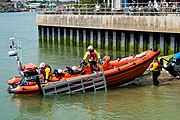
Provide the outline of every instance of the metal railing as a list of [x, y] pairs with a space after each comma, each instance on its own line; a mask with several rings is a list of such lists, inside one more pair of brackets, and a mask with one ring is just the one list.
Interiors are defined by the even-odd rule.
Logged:
[[176, 2], [172, 2], [167, 5], [169, 6], [163, 6], [162, 2], [157, 5], [154, 4], [156, 3], [133, 3], [119, 4], [119, 6], [116, 5], [106, 4], [105, 3], [99, 4], [99, 7], [93, 4], [64, 4], [53, 6], [43, 9], [42, 10], [39, 14], [65, 14], [84, 15], [129, 15], [148, 16], [152, 16], [157, 15], [155, 16], [175, 15], [179, 15], [180, 13], [180, 3]]

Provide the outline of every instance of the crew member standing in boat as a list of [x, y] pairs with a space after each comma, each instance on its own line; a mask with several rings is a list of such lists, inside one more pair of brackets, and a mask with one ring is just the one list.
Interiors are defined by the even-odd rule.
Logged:
[[51, 67], [47, 64], [43, 62], [39, 65], [40, 71], [40, 72], [43, 76], [45, 82], [49, 81], [50, 79], [51, 81], [51, 76], [52, 72], [51, 71]]
[[96, 71], [100, 69], [97, 67], [97, 58], [100, 62], [100, 54], [93, 48], [94, 47], [90, 45], [89, 47], [88, 45], [88, 50], [85, 54], [83, 58], [82, 62], [86, 62], [85, 61], [88, 57], [88, 61], [90, 65], [91, 69], [91, 71], [95, 71], [94, 70]]
[[43, 61], [42, 64], [41, 62], [39, 66], [40, 72], [43, 76], [45, 76], [45, 70], [44, 72], [45, 67], [45, 63]]
[[150, 70], [152, 71], [152, 77], [154, 86], [158, 86], [159, 84], [158, 77], [160, 76], [161, 66], [161, 65], [157, 57], [155, 58]]
[[52, 73], [51, 68], [47, 63], [45, 66], [45, 82], [48, 81], [52, 80], [52, 75], [51, 77]]

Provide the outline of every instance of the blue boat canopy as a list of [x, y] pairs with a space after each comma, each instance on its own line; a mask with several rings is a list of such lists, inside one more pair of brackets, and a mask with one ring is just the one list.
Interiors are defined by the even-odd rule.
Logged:
[[176, 54], [172, 57], [175, 58], [176, 60], [179, 59], [180, 59], [180, 52]]

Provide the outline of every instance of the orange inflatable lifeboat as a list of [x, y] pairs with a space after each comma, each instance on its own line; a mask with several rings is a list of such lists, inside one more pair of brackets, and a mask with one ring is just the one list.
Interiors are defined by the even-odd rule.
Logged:
[[[129, 82], [142, 75], [146, 70], [152, 62], [154, 58], [158, 56], [160, 53], [160, 51], [147, 50], [139, 54], [130, 56], [120, 59], [111, 60], [109, 56], [105, 56], [103, 59], [103, 63], [102, 64], [98, 64], [99, 70], [99, 71], [104, 70], [104, 74], [106, 79], [107, 87], [109, 87], [121, 85]], [[75, 71], [68, 67], [67, 68], [66, 70], [62, 70], [63, 75], [58, 75], [57, 71], [52, 74], [52, 80], [47, 82], [43, 82], [43, 78], [38, 74], [36, 65], [35, 65], [31, 63], [29, 64], [24, 65], [23, 76], [15, 76], [11, 78], [8, 81], [9, 86], [10, 84], [9, 90], [10, 92], [15, 93], [24, 93], [39, 92], [41, 87], [60, 82], [67, 80], [75, 80], [73, 79], [83, 76], [81, 75], [86, 75], [91, 74], [90, 66], [88, 65], [83, 66], [79, 67]], [[39, 82], [40, 84], [37, 83]]]

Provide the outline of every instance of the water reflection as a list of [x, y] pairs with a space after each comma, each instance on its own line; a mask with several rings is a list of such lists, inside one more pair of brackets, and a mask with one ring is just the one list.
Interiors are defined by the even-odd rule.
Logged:
[[[34, 96], [30, 95], [26, 96], [13, 96], [12, 100], [19, 108], [19, 112], [20, 112], [19, 116], [17, 118], [18, 120], [24, 118], [32, 118], [33, 115], [33, 119], [57, 119], [59, 118], [68, 120], [73, 119], [82, 120], [87, 119], [85, 120], [104, 119], [112, 119], [114, 116], [116, 119], [120, 119], [129, 118], [133, 119], [133, 116], [139, 115], [140, 114], [142, 109], [145, 109], [148, 101], [144, 102], [146, 103], [136, 104], [144, 97], [146, 97], [145, 92], [144, 90], [140, 92], [139, 88], [134, 88], [132, 89], [130, 88], [116, 89], [117, 90], [111, 89], [107, 91], [109, 92], [99, 91], [97, 93], [89, 92], [84, 94], [64, 95], [55, 95], [47, 96], [43, 98], [39, 96]], [[149, 95], [148, 93], [147, 96]]]
[[19, 107], [19, 113], [17, 118], [15, 119], [20, 120], [26, 119], [31, 120], [41, 120], [45, 119], [47, 120], [47, 118], [51, 120], [52, 120], [54, 112], [53, 107], [54, 101], [53, 99], [49, 100], [43, 100], [43, 98], [39, 95], [24, 95], [26, 96], [18, 95], [14, 95], [12, 98], [12, 102], [15, 103], [16, 106]]
[[[47, 119], [51, 120], [53, 119], [57, 119], [59, 118], [68, 120], [73, 119], [82, 120], [87, 119], [85, 120], [104, 119], [112, 119], [113, 116], [116, 116], [116, 118], [121, 118], [125, 111], [124, 111], [129, 104], [124, 104], [123, 100], [128, 98], [124, 96], [122, 96], [122, 100], [121, 98], [120, 100], [121, 94], [117, 94], [117, 92], [112, 94], [107, 94], [107, 92], [101, 91], [96, 92], [98, 93], [94, 93], [90, 92], [85, 94], [65, 95], [54, 95], [48, 96], [43, 98], [39, 96], [31, 96], [31, 95], [24, 97], [26, 96], [13, 96], [12, 101], [13, 102], [19, 107], [19, 112], [20, 112], [17, 118], [16, 119], [20, 120], [25, 118], [34, 119], [40, 119], [38, 120]], [[129, 102], [129, 100], [127, 101], [128, 100], [125, 101]]]
[[53, 95], [48, 97], [43, 98], [39, 96], [30, 96], [32, 95], [26, 96], [18, 96], [14, 95], [12, 98], [12, 102], [16, 104], [19, 108], [19, 115], [16, 119], [20, 120], [26, 118], [33, 119], [51, 119], [49, 120], [61, 118], [62, 119], [81, 119], [79, 118], [87, 119], [98, 118], [98, 115], [101, 119], [101, 114], [103, 114], [106, 106], [106, 93], [102, 92], [101, 92], [97, 94], [92, 93], [82, 94], [57, 96]]
[[[65, 68], [66, 64], [68, 66], [76, 65], [79, 65], [82, 59], [84, 54], [87, 50], [87, 48], [85, 47], [74, 46], [64, 45], [56, 44], [45, 42], [40, 42], [39, 45], [39, 63], [43, 61], [48, 63], [54, 67], [58, 66], [62, 66], [60, 67]], [[99, 49], [95, 49], [100, 53], [102, 59], [104, 55], [110, 55], [111, 57], [111, 59], [115, 59], [133, 54], [133, 53], [124, 52], [108, 50]]]
[[[20, 120], [24, 118], [35, 119], [41, 120], [44, 119], [48, 120], [57, 119], [62, 119], [69, 120], [73, 119], [78, 120], [92, 120], [97, 119], [103, 120], [120, 119], [124, 120], [131, 119], [129, 120], [136, 119], [141, 120], [148, 119], [146, 120], [159, 119], [169, 119], [174, 118], [174, 120], [178, 119], [179, 117], [177, 113], [180, 109], [179, 110], [180, 100], [179, 102], [180, 97], [176, 95], [180, 92], [178, 89], [180, 84], [178, 80], [171, 82], [171, 84], [164, 84], [158, 87], [154, 87], [153, 85], [143, 86], [137, 86], [139, 85], [134, 86], [119, 88], [108, 89], [108, 92], [100, 91], [94, 93], [89, 91], [84, 94], [64, 95], [55, 95], [47, 96], [42, 98], [41, 96], [37, 95], [33, 95], [19, 96], [15, 95], [12, 97], [12, 101], [19, 109], [19, 113], [16, 119]], [[170, 112], [172, 114], [166, 114]]]

